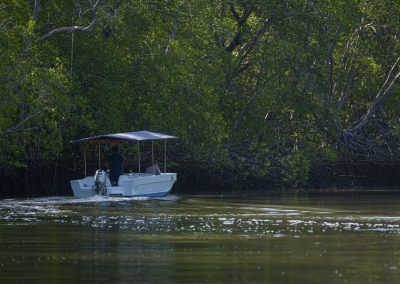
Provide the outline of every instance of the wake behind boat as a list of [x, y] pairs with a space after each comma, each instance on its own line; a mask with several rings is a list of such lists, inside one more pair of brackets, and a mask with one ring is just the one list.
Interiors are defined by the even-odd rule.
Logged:
[[[71, 181], [71, 186], [75, 197], [87, 197], [97, 195], [132, 197], [146, 196], [151, 197], [159, 197], [167, 195], [171, 190], [173, 185], [177, 179], [177, 173], [166, 173], [166, 139], [176, 139], [177, 137], [164, 134], [146, 131], [139, 131], [137, 132], [130, 132], [102, 135], [80, 139], [71, 142], [78, 143], [86, 142], [99, 144], [99, 168], [93, 176], [87, 176], [86, 163], [86, 155], [85, 158], [85, 178]], [[101, 160], [100, 155], [100, 143], [112, 143], [131, 142], [136, 140], [138, 148], [138, 173], [125, 173], [119, 176], [117, 185], [112, 185], [108, 176], [100, 167]], [[139, 141], [151, 141], [152, 145], [152, 166], [154, 163], [153, 140], [164, 140], [164, 171], [152, 173], [141, 173], [140, 156], [140, 150]]]

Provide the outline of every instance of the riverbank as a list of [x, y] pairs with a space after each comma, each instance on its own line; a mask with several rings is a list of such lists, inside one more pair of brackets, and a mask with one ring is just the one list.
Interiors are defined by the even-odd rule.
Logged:
[[[226, 196], [231, 195], [241, 196], [273, 193], [326, 192], [337, 192], [385, 191], [400, 192], [400, 163], [391, 161], [379, 163], [342, 161], [335, 163], [314, 164], [311, 171], [309, 180], [296, 186], [287, 186], [279, 179], [279, 175], [273, 176], [241, 176], [236, 173], [210, 171], [205, 167], [193, 168], [170, 168], [178, 173], [178, 180], [171, 193], [182, 195], [222, 195]], [[0, 197], [29, 197], [52, 196], [67, 196], [72, 195], [69, 181], [82, 176], [81, 170], [60, 162], [56, 163], [46, 163], [31, 165], [24, 169], [20, 169], [10, 172], [1, 172], [0, 177]]]

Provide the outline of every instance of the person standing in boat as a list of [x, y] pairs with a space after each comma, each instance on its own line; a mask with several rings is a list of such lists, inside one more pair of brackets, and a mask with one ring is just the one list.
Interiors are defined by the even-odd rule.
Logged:
[[123, 172], [123, 157], [118, 153], [118, 149], [117, 145], [112, 147], [112, 152], [107, 159], [108, 164], [109, 166], [110, 174], [109, 176], [112, 186], [118, 186], [118, 181], [119, 177]]

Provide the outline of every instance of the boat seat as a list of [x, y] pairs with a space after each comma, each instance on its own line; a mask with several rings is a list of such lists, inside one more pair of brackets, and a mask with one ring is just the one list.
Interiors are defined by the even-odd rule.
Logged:
[[109, 178], [110, 177], [106, 176], [106, 185], [107, 187], [111, 187], [111, 183]]
[[119, 186], [122, 186], [124, 181], [128, 180], [128, 177], [125, 175], [123, 174], [119, 176], [118, 183]]

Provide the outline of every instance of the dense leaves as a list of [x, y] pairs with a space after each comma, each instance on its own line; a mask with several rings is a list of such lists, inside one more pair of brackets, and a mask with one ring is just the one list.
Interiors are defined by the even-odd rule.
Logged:
[[61, 158], [72, 165], [70, 140], [88, 135], [144, 129], [170, 133], [180, 137], [179, 143], [171, 145], [171, 154], [179, 167], [203, 168], [226, 175], [264, 177], [286, 186], [298, 186], [307, 182], [313, 163], [322, 161], [357, 160], [394, 160], [400, 157], [398, 142], [400, 135], [399, 106], [400, 6], [397, 1], [372, 1], [306, 0], [270, 1], [252, 0], [242, 1], [222, 0], [216, 1], [178, 0], [155, 1], [147, 0], [111, 1], [104, 0], [44, 1], [25, 1], [5, 0], [0, 5], [0, 160], [2, 169], [9, 172], [37, 161], [53, 161]]

